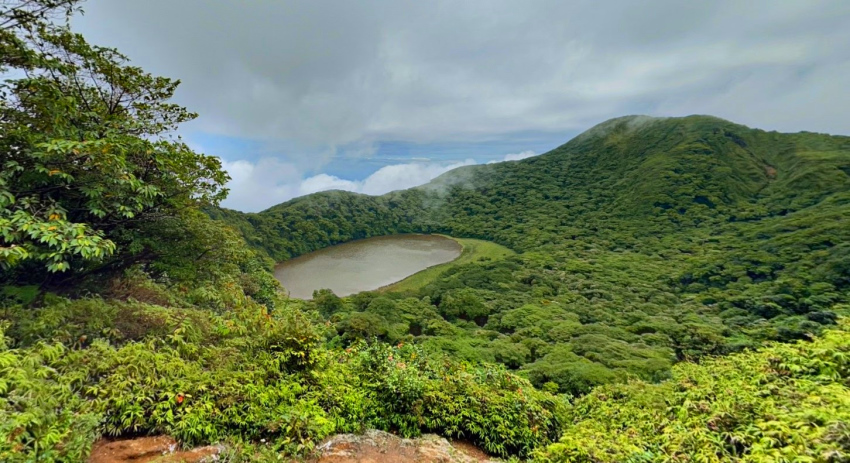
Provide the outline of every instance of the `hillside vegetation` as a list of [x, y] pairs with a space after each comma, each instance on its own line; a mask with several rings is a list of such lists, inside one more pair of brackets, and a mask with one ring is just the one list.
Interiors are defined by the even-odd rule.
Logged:
[[674, 367], [672, 380], [659, 384], [647, 384], [639, 381], [628, 384], [601, 387], [575, 402], [561, 441], [536, 453], [536, 460], [542, 462], [653, 462], [657, 461], [842, 462], [850, 458], [850, 387], [850, 336], [844, 322], [839, 330], [827, 331], [822, 339], [790, 345], [773, 345], [759, 352], [749, 352], [711, 360], [699, 365], [683, 363]]
[[[218, 208], [228, 178], [218, 159], [195, 152], [171, 133], [196, 115], [169, 101], [180, 82], [144, 73], [115, 50], [93, 46], [62, 23], [79, 5], [75, 0], [14, 0], [0, 3], [0, 70], [9, 74], [0, 91], [0, 462], [81, 462], [99, 436], [172, 435], [185, 445], [223, 443], [223, 461], [271, 461], [305, 457], [328, 435], [374, 428], [412, 437], [427, 431], [467, 439], [495, 455], [552, 462], [665, 461], [849, 461], [847, 308], [850, 273], [850, 137], [766, 132], [707, 116], [661, 119], [633, 116], [606, 121], [547, 154], [522, 161], [460, 168], [424, 186], [377, 197], [332, 191], [299, 198], [252, 215]], [[366, 292], [343, 298], [321, 289], [312, 301], [289, 300], [271, 273], [274, 262], [356, 238], [410, 232], [447, 234], [487, 250], [487, 255], [438, 268], [402, 291]]]
[[501, 363], [526, 375], [536, 386], [581, 395], [596, 385], [636, 377], [651, 381], [668, 378], [674, 362], [734, 352], [772, 340], [789, 341], [808, 338], [836, 321], [835, 304], [847, 300], [850, 273], [850, 138], [810, 133], [784, 134], [753, 129], [712, 117], [658, 118], [634, 116], [606, 121], [551, 152], [524, 161], [460, 168], [422, 187], [375, 197], [336, 191], [299, 198], [254, 215], [223, 211], [221, 217], [238, 225], [259, 250], [278, 260], [342, 241], [387, 233], [432, 232], [489, 240], [519, 251], [519, 255], [496, 261], [456, 265], [414, 294], [364, 294], [341, 300], [325, 292], [314, 301], [317, 309], [336, 324], [338, 343], [374, 336], [393, 342], [410, 339], [465, 360]]

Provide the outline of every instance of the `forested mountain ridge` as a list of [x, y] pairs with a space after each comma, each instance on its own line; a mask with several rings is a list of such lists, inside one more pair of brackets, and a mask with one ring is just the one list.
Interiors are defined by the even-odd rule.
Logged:
[[449, 172], [423, 186], [376, 197], [333, 191], [301, 197], [256, 214], [224, 212], [252, 243], [278, 260], [339, 242], [390, 233], [431, 232], [492, 240], [522, 253], [505, 261], [468, 265], [445, 274], [416, 294], [371, 296], [367, 293], [342, 304], [319, 298], [314, 304], [337, 324], [339, 340], [377, 335], [391, 341], [405, 340], [411, 331], [426, 345], [468, 360], [496, 362], [524, 371], [538, 387], [550, 382], [562, 392], [583, 393], [594, 385], [636, 376], [648, 379], [665, 378], [672, 362], [734, 351], [769, 340], [805, 339], [836, 319], [832, 306], [847, 299], [850, 263], [850, 137], [808, 133], [786, 134], [752, 129], [707, 115], [672, 118], [629, 116], [601, 123], [551, 152], [523, 161], [464, 167]]
[[[752, 129], [713, 117], [659, 118], [628, 116], [601, 123], [550, 152], [522, 161], [463, 167], [447, 173], [426, 185], [377, 197], [339, 191], [317, 193], [292, 200], [256, 214], [241, 214], [232, 210], [228, 215], [246, 231], [251, 222], [262, 236], [249, 234], [257, 246], [265, 246], [274, 258], [282, 259], [304, 253], [296, 247], [277, 251], [275, 233], [311, 250], [313, 241], [329, 244], [379, 234], [381, 229], [401, 232], [438, 230], [451, 233], [474, 234], [520, 249], [562, 239], [557, 236], [567, 227], [582, 234], [597, 228], [612, 228], [632, 219], [662, 221], [681, 226], [697, 225], [711, 219], [754, 221], [807, 208], [829, 195], [847, 191], [850, 168], [845, 154], [850, 148], [850, 137], [806, 133], [784, 134]], [[532, 233], [525, 247], [512, 228]], [[530, 219], [544, 202], [549, 213]], [[280, 226], [267, 226], [274, 220], [288, 220]], [[367, 213], [377, 220], [359, 223]], [[483, 214], [474, 224], [486, 227], [470, 226], [470, 219]]]

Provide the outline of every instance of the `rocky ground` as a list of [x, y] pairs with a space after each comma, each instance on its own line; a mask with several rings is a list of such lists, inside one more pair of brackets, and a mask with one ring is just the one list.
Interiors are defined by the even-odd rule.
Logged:
[[187, 450], [180, 450], [176, 440], [166, 436], [154, 436], [120, 440], [103, 439], [97, 442], [93, 447], [88, 463], [197, 463], [217, 461], [217, 455], [223, 450], [220, 446], [208, 446]]
[[360, 435], [344, 434], [331, 437], [317, 447], [319, 456], [311, 460], [311, 463], [465, 463], [475, 463], [496, 462], [479, 449], [469, 444], [457, 442], [452, 443], [444, 438], [431, 434], [415, 439], [406, 439], [381, 431], [372, 430]]
[[[315, 456], [306, 461], [310, 463], [495, 463], [499, 460], [492, 459], [479, 449], [470, 444], [459, 441], [450, 442], [444, 438], [434, 435], [425, 435], [416, 439], [404, 439], [387, 432], [372, 430], [360, 435], [348, 434], [336, 435], [325, 440], [317, 447]], [[223, 448], [219, 446], [209, 446], [186, 450], [180, 450], [176, 441], [168, 436], [157, 436], [115, 440], [104, 439], [96, 443], [87, 463], [203, 463], [216, 461]]]

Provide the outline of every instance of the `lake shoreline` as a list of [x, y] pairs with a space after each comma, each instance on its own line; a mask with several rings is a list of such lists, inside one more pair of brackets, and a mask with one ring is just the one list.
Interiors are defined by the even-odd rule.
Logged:
[[427, 269], [454, 261], [463, 255], [464, 247], [458, 240], [444, 235], [430, 234], [398, 234], [365, 238], [324, 248], [277, 264], [274, 272], [275, 276], [289, 293], [292, 299], [310, 300], [314, 290], [329, 288], [340, 297], [363, 291], [374, 291], [397, 283]]
[[377, 289], [376, 291], [386, 293], [392, 292], [396, 293], [410, 293], [415, 292], [437, 278], [442, 273], [455, 266], [477, 261], [488, 260], [495, 261], [516, 254], [516, 252], [506, 247], [490, 241], [470, 238], [459, 238], [441, 234], [435, 234], [458, 242], [462, 247], [461, 255], [451, 261], [431, 266], [400, 280]]

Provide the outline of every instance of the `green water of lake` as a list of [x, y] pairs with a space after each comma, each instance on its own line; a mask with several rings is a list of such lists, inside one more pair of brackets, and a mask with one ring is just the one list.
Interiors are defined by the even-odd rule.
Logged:
[[444, 237], [432, 235], [394, 235], [364, 239], [322, 249], [279, 264], [274, 271], [276, 277], [293, 298], [310, 299], [314, 290], [328, 287], [341, 297], [362, 291], [373, 290], [394, 283], [429, 267], [454, 260], [461, 254], [462, 248], [456, 241]]

